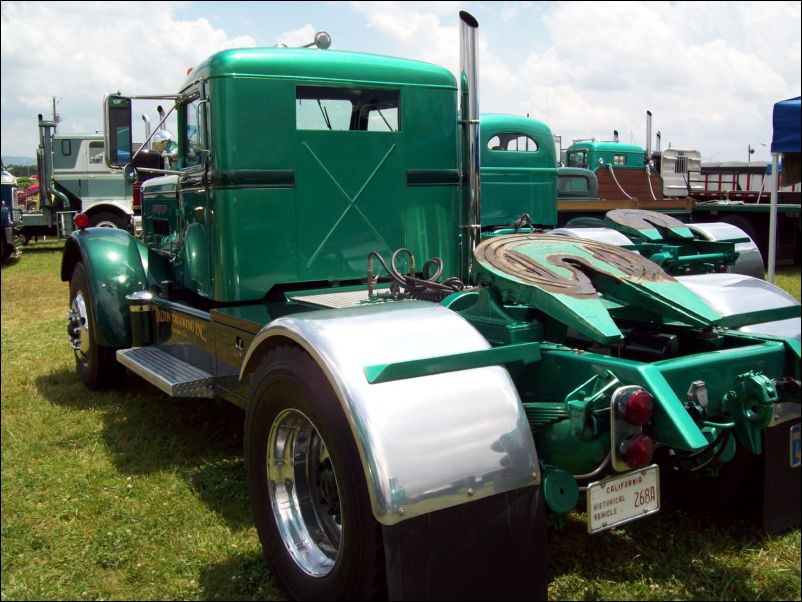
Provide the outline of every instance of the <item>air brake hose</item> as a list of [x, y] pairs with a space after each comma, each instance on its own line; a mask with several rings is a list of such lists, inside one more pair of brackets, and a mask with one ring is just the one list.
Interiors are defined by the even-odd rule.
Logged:
[[647, 180], [652, 198], [656, 201], [657, 199], [654, 192], [651, 181], [651, 172], [649, 164], [646, 164], [646, 170]]
[[629, 195], [628, 195], [618, 181], [613, 168], [612, 164], [607, 163], [607, 165], [616, 184], [623, 194], [630, 200], [635, 200]]

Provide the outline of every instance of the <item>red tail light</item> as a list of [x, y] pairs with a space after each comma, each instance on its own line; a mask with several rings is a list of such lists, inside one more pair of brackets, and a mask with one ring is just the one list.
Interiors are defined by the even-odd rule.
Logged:
[[654, 447], [653, 440], [647, 435], [640, 434], [632, 437], [628, 437], [622, 440], [619, 446], [619, 451], [622, 457], [628, 464], [634, 468], [641, 468], [647, 466], [652, 462]]
[[89, 218], [86, 214], [80, 213], [75, 216], [74, 221], [76, 227], [81, 230], [85, 229], [89, 224]]
[[629, 423], [637, 426], [641, 426], [647, 423], [651, 420], [654, 403], [654, 398], [645, 390], [639, 387], [633, 387], [621, 392], [616, 402], [616, 406], [618, 411]]
[[132, 190], [132, 206], [134, 211], [136, 212], [141, 210], [142, 200], [141, 183], [137, 182], [139, 183], [134, 184]]

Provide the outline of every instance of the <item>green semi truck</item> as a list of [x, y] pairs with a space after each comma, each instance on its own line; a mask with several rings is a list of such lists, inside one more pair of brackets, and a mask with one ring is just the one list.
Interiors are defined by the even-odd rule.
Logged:
[[[448, 70], [429, 64], [385, 56], [303, 48], [236, 49], [219, 52], [197, 66], [173, 95], [178, 125], [177, 167], [143, 183], [143, 238], [120, 229], [90, 228], [81, 216], [64, 249], [61, 277], [70, 287], [68, 330], [78, 377], [91, 389], [118, 385], [125, 368], [175, 397], [222, 398], [245, 409], [245, 467], [254, 520], [272, 575], [292, 599], [545, 599], [547, 594], [547, 531], [580, 505], [587, 509], [588, 531], [596, 533], [661, 511], [661, 488], [688, 486], [718, 493], [690, 501], [716, 508], [757, 491], [764, 526], [773, 531], [799, 522], [800, 306], [795, 300], [762, 280], [717, 269], [735, 259], [732, 240], [705, 251], [691, 232], [645, 213], [611, 215], [606, 229], [628, 242], [595, 240], [542, 232], [535, 188], [557, 195], [553, 144], [539, 144], [545, 163], [541, 173], [521, 165], [519, 119], [484, 118], [480, 134], [475, 55], [477, 21], [461, 12], [461, 87]], [[132, 97], [113, 94], [104, 101], [108, 160], [131, 177], [156, 171], [131, 158]], [[696, 255], [701, 273], [675, 277], [647, 257]], [[504, 199], [504, 187], [527, 191], [516, 203]], [[499, 139], [483, 141], [495, 119]], [[532, 141], [549, 128], [536, 123]], [[738, 480], [721, 478], [734, 467]]]

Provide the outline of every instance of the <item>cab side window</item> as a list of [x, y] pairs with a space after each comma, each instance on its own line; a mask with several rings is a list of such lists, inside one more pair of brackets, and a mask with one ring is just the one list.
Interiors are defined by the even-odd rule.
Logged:
[[569, 151], [567, 155], [567, 166], [572, 167], [587, 168], [587, 155], [586, 151]]
[[538, 145], [534, 139], [524, 134], [508, 133], [492, 136], [488, 142], [488, 146], [489, 150], [504, 151], [534, 152], [538, 150]]
[[206, 142], [204, 133], [203, 118], [204, 105], [199, 98], [196, 98], [185, 105], [185, 126], [184, 130], [185, 134], [185, 138], [183, 148], [183, 167], [190, 167], [201, 164], [202, 160], [202, 151], [206, 149]]
[[103, 161], [104, 142], [100, 141], [90, 141], [88, 148], [88, 157], [89, 165], [88, 167], [90, 171], [108, 171]]

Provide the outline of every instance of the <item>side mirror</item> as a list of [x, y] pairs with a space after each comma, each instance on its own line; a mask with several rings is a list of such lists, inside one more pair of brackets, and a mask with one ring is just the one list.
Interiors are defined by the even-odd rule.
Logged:
[[117, 94], [107, 95], [104, 101], [105, 151], [106, 166], [120, 168], [125, 167], [131, 160], [133, 153], [131, 99]]

